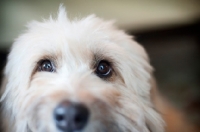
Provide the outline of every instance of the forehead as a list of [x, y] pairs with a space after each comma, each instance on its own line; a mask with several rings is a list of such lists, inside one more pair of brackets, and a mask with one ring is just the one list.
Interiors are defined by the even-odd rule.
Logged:
[[[64, 15], [60, 19], [56, 20], [51, 19], [44, 22], [38, 22], [34, 21], [28, 25], [28, 29], [26, 33], [18, 38], [13, 47], [13, 52], [21, 50], [22, 46], [24, 52], [19, 53], [23, 58], [32, 57], [35, 61], [43, 56], [60, 56], [68, 58], [77, 57], [80, 61], [82, 58], [89, 59], [86, 57], [91, 57], [95, 54], [102, 54], [109, 57], [113, 58], [131, 56], [139, 56], [146, 59], [147, 57], [145, 52], [143, 48], [138, 44], [128, 35], [114, 27], [112, 22], [108, 22], [98, 18], [94, 16], [90, 16], [79, 20], [69, 21]], [[26, 54], [29, 53], [29, 55]]]
[[[96, 20], [92, 20], [88, 21], [84, 20], [67, 23], [62, 22], [62, 23], [57, 22], [53, 21], [52, 22], [50, 21], [46, 23], [33, 23], [29, 29], [28, 33], [27, 35], [26, 33], [24, 38], [29, 38], [29, 41], [25, 40], [27, 42], [23, 42], [24, 46], [22, 47], [30, 47], [26, 49], [32, 50], [30, 52], [41, 54], [44, 56], [44, 54], [48, 55], [65, 56], [71, 57], [73, 56], [77, 56], [81, 57], [91, 56], [91, 54], [111, 54], [117, 50], [121, 50], [120, 46], [115, 42], [113, 38], [115, 38], [112, 29], [113, 28], [110, 23], [104, 23], [98, 24], [100, 20], [98, 19]], [[117, 32], [115, 32], [115, 34], [120, 34]]]

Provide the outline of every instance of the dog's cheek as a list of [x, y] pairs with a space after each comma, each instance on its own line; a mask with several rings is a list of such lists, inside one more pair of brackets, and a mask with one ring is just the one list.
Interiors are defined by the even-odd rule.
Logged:
[[118, 107], [120, 107], [120, 103], [119, 102], [120, 96], [122, 96], [120, 92], [121, 91], [117, 91], [119, 90], [112, 88], [108, 88], [110, 89], [105, 89], [102, 93], [103, 100], [102, 98], [103, 101], [105, 98], [105, 102], [109, 102], [109, 103], [113, 108]]
[[33, 108], [30, 109], [28, 117], [28, 125], [32, 131], [42, 132], [45, 131], [56, 131], [56, 128], [55, 123], [53, 117], [53, 110], [55, 106], [55, 104], [53, 101], [52, 103], [45, 99], [40, 98], [42, 99], [36, 103], [33, 107]]

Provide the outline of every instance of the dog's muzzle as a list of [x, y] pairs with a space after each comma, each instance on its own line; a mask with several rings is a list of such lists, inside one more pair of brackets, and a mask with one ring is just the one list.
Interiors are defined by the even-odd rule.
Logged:
[[54, 118], [56, 126], [58, 129], [64, 132], [72, 132], [79, 131], [83, 130], [86, 125], [87, 124], [90, 113], [88, 109], [85, 105], [78, 103], [73, 103], [69, 101], [62, 101], [54, 110]]

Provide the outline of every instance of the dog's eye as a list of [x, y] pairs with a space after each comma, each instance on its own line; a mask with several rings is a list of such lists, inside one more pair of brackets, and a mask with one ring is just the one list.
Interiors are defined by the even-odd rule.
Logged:
[[104, 78], [109, 77], [110, 76], [112, 72], [111, 73], [112, 69], [109, 62], [103, 60], [99, 62], [97, 67], [96, 68], [96, 73], [99, 77]]
[[40, 62], [40, 66], [39, 69], [40, 71], [53, 72], [54, 70], [53, 66], [50, 60], [44, 60]]

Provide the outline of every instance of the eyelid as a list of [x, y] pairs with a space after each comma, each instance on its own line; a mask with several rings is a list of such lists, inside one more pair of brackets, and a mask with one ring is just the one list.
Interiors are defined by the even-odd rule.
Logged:
[[110, 67], [108, 72], [105, 74], [103, 75], [108, 75], [111, 71], [112, 73], [112, 67]]

